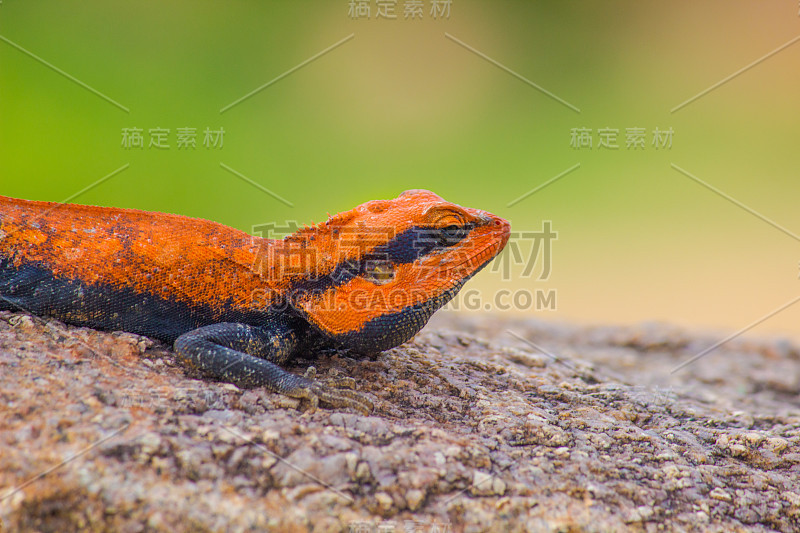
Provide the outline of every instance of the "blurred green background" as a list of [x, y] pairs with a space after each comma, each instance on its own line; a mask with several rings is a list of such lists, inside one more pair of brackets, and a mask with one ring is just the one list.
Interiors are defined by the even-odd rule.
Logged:
[[[370, 1], [370, 16], [354, 17], [350, 0], [263, 2], [30, 2], [2, 0], [0, 12], [0, 195], [61, 202], [127, 164], [127, 168], [76, 196], [72, 202], [171, 212], [215, 220], [250, 232], [258, 224], [291, 220], [307, 223], [372, 199], [391, 198], [409, 188], [427, 188], [458, 204], [482, 208], [509, 219], [515, 232], [538, 231], [546, 219], [559, 234], [552, 247], [552, 272], [541, 281], [542, 257], [530, 277], [522, 276], [532, 248], [530, 238], [519, 238], [494, 271], [484, 271], [468, 286], [480, 291], [481, 309], [498, 307], [498, 295], [527, 291], [507, 312], [589, 323], [628, 323], [657, 320], [692, 327], [735, 331], [800, 296], [800, 222], [797, 217], [800, 97], [800, 21], [797, 2], [486, 2], [454, 0], [434, 17], [432, 0], [422, 1], [422, 17], [404, 18], [411, 1], [394, 2], [397, 19], [377, 18], [380, 2]], [[800, 305], [793, 305], [753, 329], [751, 333], [796, 335]], [[676, 165], [789, 231], [785, 233], [679, 172]], [[222, 113], [222, 109], [335, 44], [340, 45]], [[124, 148], [123, 128], [142, 128], [145, 147]], [[792, 43], [678, 110], [671, 110], [786, 44]], [[196, 149], [177, 147], [177, 129], [196, 128]], [[574, 128], [591, 129], [592, 148], [570, 146]], [[149, 129], [168, 128], [167, 148], [149, 147]], [[204, 129], [224, 130], [223, 147], [203, 147]], [[644, 128], [644, 148], [625, 148], [628, 128]], [[602, 127], [617, 130], [617, 149], [598, 147]], [[671, 146], [652, 146], [654, 129], [673, 130]], [[535, 309], [535, 292], [555, 296], [555, 308]], [[515, 204], [509, 203], [578, 164], [578, 168]], [[221, 166], [227, 166], [291, 203], [287, 205]]]

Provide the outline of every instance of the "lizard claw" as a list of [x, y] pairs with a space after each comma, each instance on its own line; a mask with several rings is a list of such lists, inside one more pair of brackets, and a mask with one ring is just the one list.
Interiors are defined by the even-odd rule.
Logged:
[[336, 369], [331, 369], [325, 381], [328, 386], [339, 389], [345, 389], [356, 390], [356, 380], [350, 377], [339, 374], [341, 373]]
[[334, 376], [328, 383], [323, 384], [316, 380], [316, 367], [310, 366], [303, 376], [306, 383], [298, 388], [296, 397], [309, 402], [309, 411], [314, 413], [320, 401], [335, 408], [352, 408], [367, 416], [375, 407], [370, 399], [354, 391], [357, 382], [352, 378], [341, 376]]

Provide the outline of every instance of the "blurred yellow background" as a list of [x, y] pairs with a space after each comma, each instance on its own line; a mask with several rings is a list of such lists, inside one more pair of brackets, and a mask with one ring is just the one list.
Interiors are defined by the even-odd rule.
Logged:
[[[424, 0], [421, 15], [412, 0], [355, 2], [349, 0], [289, 2], [27, 2], [3, 0], [0, 11], [0, 195], [60, 202], [89, 187], [70, 201], [177, 213], [214, 220], [248, 231], [261, 224], [291, 220], [307, 223], [372, 199], [393, 197], [409, 188], [425, 188], [461, 205], [481, 208], [509, 219], [517, 237], [493, 270], [482, 272], [469, 286], [479, 293], [480, 305], [456, 305], [587, 323], [634, 323], [654, 320], [727, 332], [738, 330], [800, 297], [800, 221], [797, 216], [800, 100], [800, 25], [797, 2], [496, 2]], [[782, 310], [749, 332], [756, 335], [781, 334], [799, 338], [800, 303]], [[542, 230], [544, 220], [556, 231], [549, 279], [540, 280], [544, 256], [534, 256], [530, 233]], [[124, 147], [124, 129], [141, 128], [144, 147]], [[179, 128], [195, 128], [196, 148], [178, 147]], [[204, 130], [223, 131], [222, 146], [204, 146]], [[164, 149], [148, 145], [156, 128], [167, 130]], [[671, 131], [671, 145], [653, 145], [654, 131]], [[572, 136], [583, 128], [593, 146], [575, 147]], [[644, 145], [625, 146], [633, 132], [644, 132]], [[396, 19], [377, 15], [387, 5], [394, 8]], [[604, 129], [618, 148], [602, 147]], [[558, 179], [513, 204], [519, 198], [560, 175]], [[531, 276], [524, 269], [535, 258]], [[230, 105], [272, 81], [250, 97]]]

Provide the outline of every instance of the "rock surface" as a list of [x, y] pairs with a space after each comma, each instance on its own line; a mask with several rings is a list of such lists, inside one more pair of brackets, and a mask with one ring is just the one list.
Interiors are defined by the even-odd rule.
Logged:
[[[675, 373], [671, 370], [725, 337], [701, 336], [662, 325], [585, 328], [495, 317], [462, 317], [441, 312], [415, 340], [370, 360], [355, 360], [342, 353], [322, 354], [314, 362], [322, 379], [336, 370], [353, 377], [377, 405], [371, 416], [322, 408], [313, 413], [300, 412], [295, 401], [257, 389], [245, 390], [188, 373], [176, 364], [168, 348], [141, 337], [123, 333], [103, 333], [12, 313], [0, 313], [0, 531], [505, 531], [800, 531], [800, 348], [785, 340], [730, 340]], [[300, 361], [294, 371], [301, 373], [311, 361]]]

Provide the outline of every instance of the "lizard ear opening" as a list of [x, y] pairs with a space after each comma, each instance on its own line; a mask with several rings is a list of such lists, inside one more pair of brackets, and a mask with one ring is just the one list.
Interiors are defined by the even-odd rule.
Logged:
[[362, 275], [364, 279], [378, 285], [383, 285], [389, 283], [394, 280], [395, 274], [395, 269], [393, 264], [388, 259], [368, 259], [364, 262], [363, 273]]

